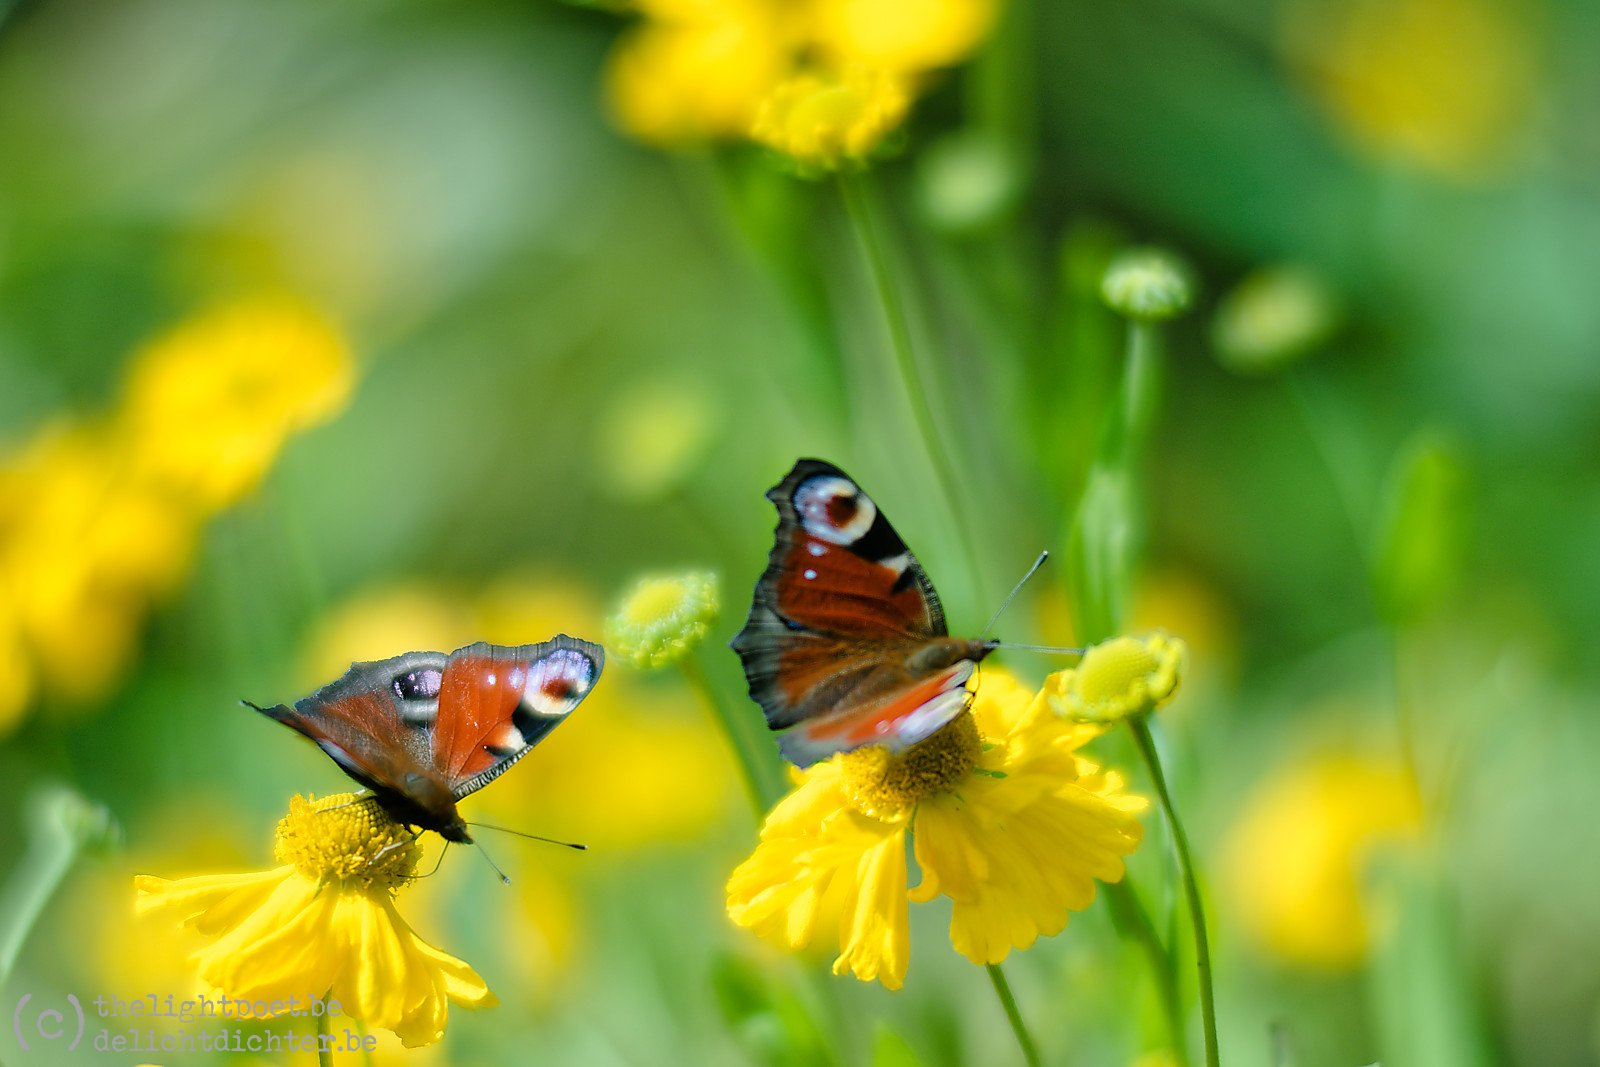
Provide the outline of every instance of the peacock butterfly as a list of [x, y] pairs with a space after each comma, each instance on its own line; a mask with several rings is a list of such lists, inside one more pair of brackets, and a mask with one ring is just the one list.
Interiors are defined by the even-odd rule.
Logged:
[[841, 469], [817, 459], [803, 459], [765, 496], [776, 505], [779, 519], [767, 568], [756, 584], [748, 620], [730, 644], [742, 661], [751, 697], [761, 706], [786, 758], [801, 768], [844, 751], [875, 744], [897, 752], [925, 739], [961, 713], [971, 696], [966, 686], [977, 665], [999, 642], [950, 638], [938, 597], [924, 570], [875, 504]]
[[476, 642], [451, 653], [413, 652], [380, 661], [354, 663], [343, 676], [289, 707], [245, 704], [309, 737], [351, 777], [372, 791], [381, 805], [398, 822], [435, 831], [451, 842], [472, 841], [455, 803], [498, 777], [557, 726], [591, 692], [602, 671], [604, 656], [601, 646], [561, 634], [541, 643], [511, 647]]

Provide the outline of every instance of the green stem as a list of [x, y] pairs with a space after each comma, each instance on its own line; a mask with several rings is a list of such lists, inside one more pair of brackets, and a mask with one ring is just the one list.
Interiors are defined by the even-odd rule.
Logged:
[[1022, 1019], [1013, 994], [1000, 966], [996, 964], [988, 964], [986, 967], [997, 995], [1006, 1013], [1028, 1067], [1039, 1067], [1041, 1063], [1037, 1049]]
[[1185, 1038], [1180, 1000], [1171, 956], [1155, 928], [1147, 910], [1131, 883], [1130, 876], [1125, 874], [1122, 880], [1105, 886], [1114, 922], [1120, 931], [1131, 935], [1145, 955], [1155, 983], [1163, 1017], [1167, 1027], [1169, 1044], [1180, 1067], [1186, 1067], [1190, 1062], [1188, 1044]]
[[[333, 1058], [330, 1037], [331, 1033], [328, 1012], [317, 1015], [316, 1031], [318, 1039], [318, 1060], [320, 1067], [333, 1067]], [[331, 991], [326, 999], [331, 999]]]
[[1149, 726], [1147, 713], [1129, 718], [1128, 725], [1155, 787], [1159, 802], [1170, 831], [1179, 874], [1191, 919], [1194, 938], [1199, 996], [1201, 1009], [1206, 1067], [1215, 1067], [1219, 1064], [1212, 970], [1202, 901], [1194, 870], [1188, 838], [1177, 815]]
[[27, 808], [28, 843], [0, 905], [0, 988], [9, 980], [26, 940], [84, 847], [94, 840], [107, 838], [114, 830], [109, 813], [63, 786], [47, 786], [31, 794]]
[[980, 559], [957, 502], [962, 500], [953, 462], [940, 434], [928, 391], [916, 360], [907, 313], [893, 275], [873, 199], [858, 176], [840, 174], [840, 192], [868, 265], [889, 333], [895, 369], [928, 452], [968, 564], [972, 587], [981, 594], [984, 587]]
[[757, 758], [744, 731], [740, 727], [739, 721], [712, 685], [692, 652], [679, 661], [679, 666], [688, 682], [715, 716], [740, 766], [747, 795], [758, 824], [763, 821], [769, 808], [783, 792], [781, 780], [774, 780]]

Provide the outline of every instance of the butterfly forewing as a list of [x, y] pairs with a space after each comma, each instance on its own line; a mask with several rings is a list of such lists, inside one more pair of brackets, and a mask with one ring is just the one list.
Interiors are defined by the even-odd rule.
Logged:
[[432, 738], [434, 763], [446, 775], [454, 795], [461, 798], [497, 777], [560, 723], [594, 687], [603, 665], [603, 651], [599, 646], [562, 635], [541, 644], [509, 647], [478, 643], [453, 652], [444, 671], [440, 693], [441, 714]]

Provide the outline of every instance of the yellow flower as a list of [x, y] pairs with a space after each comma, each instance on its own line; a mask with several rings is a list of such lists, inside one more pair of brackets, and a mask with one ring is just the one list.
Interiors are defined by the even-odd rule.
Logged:
[[1046, 680], [1043, 696], [1058, 715], [1077, 722], [1111, 723], [1158, 708], [1176, 692], [1187, 651], [1182, 641], [1159, 632], [1142, 638], [1118, 637], [1089, 648], [1078, 667], [1058, 672]]
[[[1064, 928], [1069, 912], [1087, 907], [1094, 897], [1094, 879], [1116, 881], [1143, 832], [1135, 816], [1147, 802], [1124, 792], [1121, 776], [1104, 771], [1075, 751], [1098, 734], [1098, 728], [1064, 723], [1013, 679], [991, 669], [970, 710], [932, 737], [899, 756], [872, 745], [801, 771], [798, 786], [769, 813], [755, 852], [732, 873], [726, 890], [732, 921], [797, 950], [837, 936], [839, 948], [833, 971], [898, 989], [903, 984], [908, 954], [908, 900], [927, 901], [942, 893], [953, 901], [950, 934], [954, 947], [976, 964], [994, 963]], [[908, 891], [905, 845], [909, 834], [923, 879]]]
[[658, 668], [680, 660], [703, 639], [718, 616], [720, 608], [717, 578], [711, 573], [692, 572], [681, 575], [645, 577], [627, 594], [617, 612], [606, 623], [607, 646], [612, 652], [639, 668]]
[[1389, 759], [1336, 751], [1299, 760], [1260, 784], [1250, 796], [1225, 848], [1229, 893], [1239, 924], [1255, 942], [1288, 961], [1315, 968], [1340, 969], [1360, 964], [1374, 933], [1361, 885], [1364, 866], [1378, 849], [1409, 843], [1419, 834], [1420, 812], [1414, 784], [1403, 768]]
[[1348, 136], [1369, 151], [1457, 178], [1478, 178], [1510, 162], [1537, 103], [1539, 61], [1531, 28], [1519, 7], [1490, 0], [1300, 0], [1285, 6], [1287, 45], [1316, 97]]
[[776, 8], [760, 0], [708, 0], [698, 3], [647, 5], [656, 17], [634, 28], [617, 46], [607, 63], [606, 80], [610, 107], [618, 123], [632, 136], [654, 144], [673, 145], [745, 134], [760, 102], [785, 75], [789, 46]]
[[494, 996], [471, 966], [424, 942], [394, 908], [394, 894], [413, 877], [420, 849], [408, 830], [392, 821], [373, 798], [341, 794], [320, 799], [292, 798], [289, 815], [278, 824], [276, 854], [283, 866], [270, 871], [233, 875], [209, 875], [173, 880], [140, 875], [135, 881], [138, 911], [171, 914], [213, 941], [195, 955], [201, 979], [216, 993], [253, 1001], [327, 995], [347, 1014], [372, 1026], [394, 1031], [408, 1047], [436, 1042], [444, 1034], [450, 1000], [469, 1007], [493, 1006]]
[[0, 654], [18, 661], [0, 696], [0, 724], [15, 720], [38, 688], [79, 703], [102, 693], [121, 670], [150, 601], [172, 588], [190, 557], [196, 525], [190, 515], [132, 476], [113, 439], [89, 426], [63, 423], [45, 427], [16, 454], [0, 461], [0, 601]]
[[777, 86], [761, 105], [750, 131], [751, 138], [787, 155], [808, 168], [834, 169], [847, 161], [862, 161], [881, 141], [884, 136], [902, 122], [910, 103], [909, 85], [905, 77], [879, 70], [852, 68], [841, 73], [812, 70], [798, 72]]
[[149, 343], [134, 358], [119, 424], [143, 476], [195, 502], [202, 509], [217, 509], [236, 500], [257, 485], [290, 434], [330, 418], [345, 405], [354, 384], [352, 355], [334, 327], [312, 309], [287, 299], [261, 297], [239, 301], [199, 314]]
[[815, 0], [813, 31], [822, 51], [841, 65], [855, 65], [893, 71], [917, 71], [948, 66], [965, 59], [990, 31], [998, 5], [996, 0]]

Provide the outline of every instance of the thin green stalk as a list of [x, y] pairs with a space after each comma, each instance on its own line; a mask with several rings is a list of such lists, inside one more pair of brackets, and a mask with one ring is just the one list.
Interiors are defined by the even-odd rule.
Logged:
[[1130, 460], [1143, 445], [1155, 407], [1156, 344], [1156, 326], [1144, 320], [1130, 319], [1128, 325], [1127, 356], [1125, 370], [1123, 404], [1123, 456]]
[[10, 977], [27, 938], [81, 852], [93, 841], [105, 839], [115, 832], [109, 813], [63, 786], [46, 786], [32, 793], [27, 804], [28, 843], [0, 903], [0, 982], [2, 988]]
[[763, 821], [770, 807], [782, 793], [781, 782], [774, 782], [755, 755], [748, 739], [732, 709], [727, 706], [710, 682], [693, 653], [679, 659], [679, 666], [687, 681], [714, 714], [739, 763], [746, 792], [758, 824]]
[[[324, 1013], [317, 1016], [316, 1031], [318, 1039], [318, 1060], [320, 1067], [333, 1067], [333, 1058], [330, 1038], [331, 1034], [328, 1014]], [[329, 993], [331, 999], [331, 989]]]
[[953, 462], [940, 434], [933, 408], [915, 355], [907, 313], [894, 277], [873, 201], [859, 176], [840, 174], [840, 192], [866, 260], [889, 333], [895, 369], [928, 452], [966, 558], [973, 587], [981, 593], [984, 588], [980, 558], [958, 505], [961, 496]]
[[1040, 1067], [1040, 1058], [1035, 1044], [1022, 1019], [1013, 994], [1000, 966], [996, 964], [988, 964], [986, 967], [995, 990], [1014, 1032], [1024, 1058], [1029, 1067]]
[[1155, 982], [1163, 1018], [1168, 1030], [1169, 1045], [1180, 1067], [1186, 1067], [1191, 1062], [1183, 1024], [1183, 1018], [1172, 958], [1131, 882], [1129, 875], [1125, 874], [1123, 879], [1105, 886], [1114, 921], [1119, 931], [1131, 935], [1145, 956]]
[[1215, 1067], [1219, 1064], [1212, 969], [1202, 901], [1195, 874], [1187, 835], [1177, 815], [1149, 726], [1148, 713], [1130, 717], [1128, 725], [1155, 787], [1162, 811], [1170, 830], [1179, 874], [1191, 919], [1194, 938], [1199, 996], [1201, 1009], [1206, 1066]]

